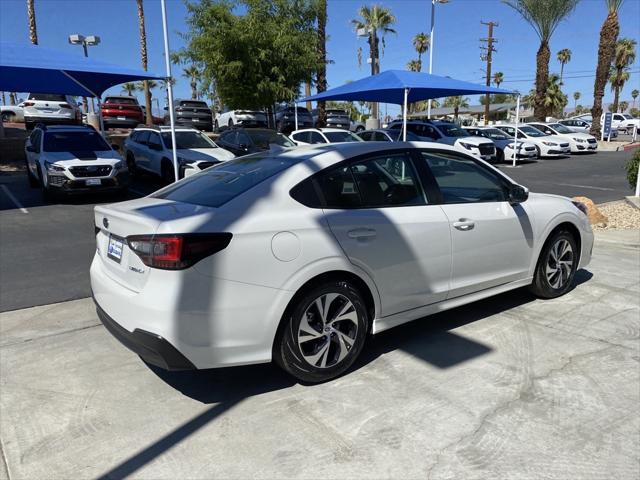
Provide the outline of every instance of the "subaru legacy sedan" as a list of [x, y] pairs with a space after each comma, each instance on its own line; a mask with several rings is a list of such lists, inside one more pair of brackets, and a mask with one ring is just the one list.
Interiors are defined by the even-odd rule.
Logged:
[[531, 193], [489, 164], [441, 143], [352, 142], [246, 155], [220, 164], [159, 190], [146, 198], [95, 207], [96, 250], [91, 269], [91, 285], [99, 316], [109, 332], [146, 361], [166, 369], [203, 369], [274, 361], [302, 383], [322, 382], [345, 373], [361, 353], [369, 336], [425, 316], [524, 286], [541, 298], [554, 298], [571, 290], [576, 270], [590, 262], [593, 236], [583, 205], [563, 197]]

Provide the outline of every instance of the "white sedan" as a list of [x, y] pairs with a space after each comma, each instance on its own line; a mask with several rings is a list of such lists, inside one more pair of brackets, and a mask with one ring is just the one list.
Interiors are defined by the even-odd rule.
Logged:
[[596, 152], [598, 147], [597, 139], [593, 136], [587, 133], [576, 133], [566, 126], [559, 123], [546, 123], [530, 122], [529, 125], [549, 135], [553, 135], [564, 138], [569, 142], [572, 153]]
[[96, 251], [90, 270], [91, 286], [100, 319], [113, 335], [147, 362], [168, 369], [201, 369], [274, 361], [301, 382], [321, 382], [345, 373], [362, 351], [369, 335], [449, 309], [526, 285], [539, 298], [554, 298], [572, 290], [576, 271], [590, 263], [593, 236], [584, 205], [560, 196], [533, 194], [490, 165], [446, 145], [422, 142], [404, 143], [354, 142], [252, 154], [231, 160], [137, 200], [95, 207]]
[[355, 134], [347, 130], [339, 128], [315, 128], [296, 130], [292, 132], [289, 136], [297, 145], [305, 145], [329, 143], [358, 142], [364, 141]]
[[[554, 135], [549, 135], [529, 125], [518, 125], [518, 138], [523, 139], [535, 145], [538, 153], [538, 157], [555, 157], [569, 155], [571, 151], [570, 145], [567, 139]], [[495, 125], [495, 127], [500, 129], [512, 136], [515, 136], [516, 126], [512, 124], [510, 125]]]

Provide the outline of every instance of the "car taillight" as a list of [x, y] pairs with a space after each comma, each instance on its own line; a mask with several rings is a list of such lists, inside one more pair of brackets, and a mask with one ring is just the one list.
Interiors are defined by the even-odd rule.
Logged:
[[182, 112], [184, 110], [183, 107], [176, 107], [175, 110], [177, 112]]
[[70, 105], [66, 103], [62, 103], [61, 105], [60, 103], [60, 108], [69, 109], [73, 108], [70, 106], [72, 105]]
[[24, 102], [23, 105], [24, 107], [28, 107], [36, 105], [35, 104], [35, 102]]
[[160, 269], [173, 270], [185, 269], [193, 265], [202, 259], [226, 248], [232, 239], [232, 233], [213, 233], [211, 234], [171, 234], [149, 235], [137, 235], [127, 237], [128, 246], [142, 261], [147, 266]]

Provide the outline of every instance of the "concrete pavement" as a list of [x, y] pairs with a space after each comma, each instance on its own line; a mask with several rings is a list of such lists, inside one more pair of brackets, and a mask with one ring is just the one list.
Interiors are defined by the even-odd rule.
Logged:
[[172, 374], [149, 368], [108, 334], [97, 320], [89, 298], [0, 314], [0, 442], [6, 470], [0, 465], [0, 478], [273, 478], [584, 479], [637, 479], [640, 475], [640, 247], [637, 232], [598, 232], [592, 265], [579, 273], [577, 287], [563, 298], [547, 301], [536, 300], [519, 290], [393, 329], [374, 338], [353, 371], [338, 380], [313, 387], [300, 386], [271, 365]]

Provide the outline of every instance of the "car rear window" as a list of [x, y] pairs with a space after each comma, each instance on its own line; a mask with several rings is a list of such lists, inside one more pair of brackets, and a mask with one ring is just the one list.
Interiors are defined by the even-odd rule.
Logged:
[[193, 101], [180, 101], [180, 106], [192, 108], [208, 108], [207, 104], [205, 102]]
[[265, 155], [261, 153], [246, 156], [225, 162], [200, 174], [189, 177], [152, 195], [152, 197], [193, 204], [214, 207], [220, 207], [229, 201], [254, 187], [263, 181], [285, 170], [295, 164], [296, 160], [280, 156]]
[[111, 104], [135, 105], [139, 105], [138, 104], [137, 100], [129, 98], [115, 97], [107, 97], [104, 103]]
[[55, 94], [32, 93], [30, 93], [28, 100], [50, 101], [61, 102], [66, 102], [65, 95]]
[[68, 152], [107, 151], [111, 149], [100, 134], [94, 131], [74, 131], [58, 132], [46, 131], [44, 135], [43, 150], [47, 152]]

